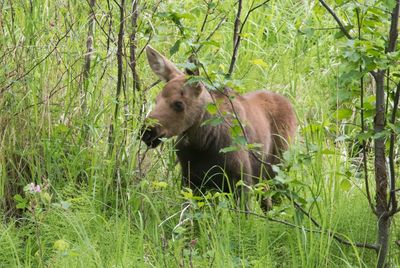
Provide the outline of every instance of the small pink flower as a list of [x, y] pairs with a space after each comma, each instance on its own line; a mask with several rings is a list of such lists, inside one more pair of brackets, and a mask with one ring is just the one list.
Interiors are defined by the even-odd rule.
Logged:
[[197, 243], [197, 239], [192, 239], [190, 242], [190, 246], [194, 247], [194, 245], [195, 247]]
[[35, 190], [36, 193], [40, 193], [41, 192], [41, 188], [40, 185], [36, 185]]
[[35, 183], [31, 182], [33, 183], [28, 184], [26, 188], [28, 192], [32, 194], [36, 193], [40, 193], [41, 191], [41, 186], [39, 185], [35, 185]]
[[28, 187], [28, 189], [30, 193], [34, 193], [35, 191], [35, 184], [34, 183], [30, 183]]

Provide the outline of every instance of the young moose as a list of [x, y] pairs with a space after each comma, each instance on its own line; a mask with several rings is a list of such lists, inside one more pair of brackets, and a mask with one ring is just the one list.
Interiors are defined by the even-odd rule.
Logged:
[[[266, 163], [275, 164], [279, 163], [280, 156], [294, 137], [296, 129], [296, 118], [291, 104], [285, 97], [268, 91], [260, 91], [246, 94], [242, 96], [229, 89], [225, 89], [223, 93], [216, 91], [207, 91], [202, 83], [187, 83], [188, 77], [171, 62], [148, 45], [146, 51], [149, 64], [156, 75], [167, 83], [156, 99], [156, 105], [149, 115], [150, 121], [157, 121], [152, 126], [148, 126], [144, 129], [142, 139], [147, 145], [153, 148], [161, 144], [161, 138], [178, 136], [176, 148], [183, 175], [183, 185], [188, 186], [194, 190], [218, 189], [224, 191], [231, 191], [238, 181], [242, 180], [246, 185], [253, 185], [261, 179], [271, 178], [273, 174], [270, 165], [263, 165]], [[245, 128], [245, 133], [248, 143], [260, 144], [262, 154], [258, 155], [245, 149], [226, 153], [219, 152], [224, 148], [232, 145], [231, 140], [230, 124], [235, 113]], [[206, 110], [206, 105], [213, 102], [217, 102], [221, 114], [226, 114], [225, 120], [219, 125], [202, 124], [212, 117]], [[266, 201], [261, 205], [268, 209], [271, 201]], [[232, 102], [227, 99], [228, 95]]]

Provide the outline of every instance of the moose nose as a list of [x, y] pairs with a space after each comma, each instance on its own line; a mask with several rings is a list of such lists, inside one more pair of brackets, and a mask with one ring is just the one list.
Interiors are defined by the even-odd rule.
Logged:
[[147, 144], [151, 142], [156, 136], [155, 129], [151, 127], [147, 126], [143, 126], [140, 133], [141, 133], [141, 137], [142, 141], [143, 141]]
[[161, 135], [158, 127], [157, 126], [153, 127], [148, 126], [144, 126], [141, 131], [141, 138], [144, 143], [148, 146], [152, 148], [154, 148], [158, 146], [161, 142], [161, 137], [162, 139], [163, 135]]

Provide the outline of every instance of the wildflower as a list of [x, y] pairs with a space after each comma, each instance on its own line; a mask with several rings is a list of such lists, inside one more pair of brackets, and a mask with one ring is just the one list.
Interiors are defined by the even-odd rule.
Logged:
[[32, 183], [29, 184], [25, 187], [26, 191], [27, 191], [32, 194], [36, 193], [40, 193], [41, 191], [41, 186], [39, 185], [34, 185], [36, 184], [32, 182]]
[[195, 247], [198, 241], [196, 240], [198, 239], [192, 239], [190, 242], [190, 246], [193, 247]]

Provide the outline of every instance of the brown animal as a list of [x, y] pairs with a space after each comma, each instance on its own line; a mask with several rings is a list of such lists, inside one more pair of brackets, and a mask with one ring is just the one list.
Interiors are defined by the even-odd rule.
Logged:
[[[284, 96], [268, 91], [259, 91], [246, 94], [242, 96], [230, 89], [225, 89], [223, 93], [216, 91], [207, 91], [202, 83], [187, 83], [188, 77], [171, 62], [148, 45], [146, 51], [149, 64], [151, 68], [166, 84], [161, 93], [157, 96], [155, 106], [148, 117], [157, 123], [144, 129], [142, 139], [147, 145], [153, 148], [161, 144], [161, 138], [178, 136], [176, 148], [183, 175], [183, 185], [201, 191], [214, 188], [224, 191], [231, 191], [240, 179], [247, 185], [253, 185], [261, 179], [269, 178], [274, 175], [270, 166], [262, 163], [278, 164], [281, 153], [288, 148], [289, 143], [294, 137], [296, 129], [296, 117], [291, 104]], [[232, 145], [230, 126], [235, 111], [245, 128], [245, 135], [249, 143], [260, 144], [262, 153], [260, 157], [246, 149], [225, 153], [220, 152], [220, 150]], [[226, 114], [225, 121], [218, 125], [202, 124], [212, 117], [205, 108], [206, 104], [217, 101], [221, 114]], [[232, 104], [228, 101], [227, 95], [232, 100]], [[265, 208], [270, 206], [264, 203]]]

